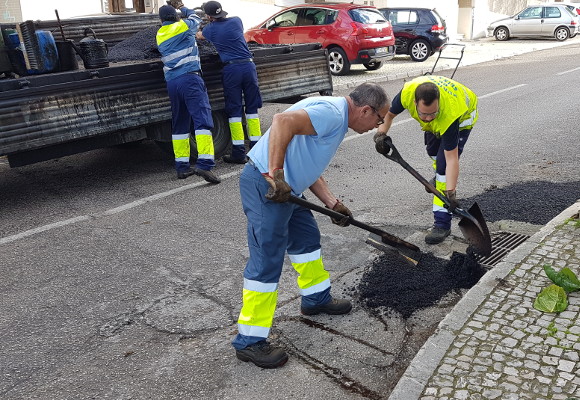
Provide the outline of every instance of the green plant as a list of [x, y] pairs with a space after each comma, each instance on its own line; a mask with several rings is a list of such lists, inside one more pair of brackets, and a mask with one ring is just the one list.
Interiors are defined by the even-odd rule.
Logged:
[[[557, 273], [550, 265], [546, 264], [543, 267], [546, 274], [553, 284], [541, 291], [536, 298], [533, 305], [534, 308], [540, 311], [549, 312], [554, 312], [558, 313], [564, 311], [568, 306], [567, 294], [580, 289], [580, 282], [574, 273], [568, 268], [564, 268]], [[550, 327], [555, 328], [551, 324], [547, 329], [550, 333]]]

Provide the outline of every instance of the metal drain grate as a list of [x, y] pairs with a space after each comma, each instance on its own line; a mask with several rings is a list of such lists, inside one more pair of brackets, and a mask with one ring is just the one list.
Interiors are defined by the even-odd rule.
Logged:
[[490, 269], [501, 261], [509, 252], [517, 247], [531, 236], [522, 234], [503, 232], [496, 232], [491, 234], [492, 242], [492, 253], [487, 257], [476, 255], [476, 259], [480, 264], [488, 269]]

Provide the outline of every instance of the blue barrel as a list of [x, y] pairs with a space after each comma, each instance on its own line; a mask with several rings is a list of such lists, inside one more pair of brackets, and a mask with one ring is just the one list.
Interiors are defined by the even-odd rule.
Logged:
[[[41, 67], [41, 68], [28, 69], [26, 72], [29, 74], [40, 74], [55, 71], [58, 67], [59, 58], [56, 44], [52, 33], [48, 31], [36, 31], [35, 33], [38, 41], [39, 49], [39, 54], [40, 60], [37, 60]], [[26, 67], [24, 56], [21, 51], [21, 45], [18, 33], [10, 33], [8, 36], [9, 40], [6, 44], [8, 48], [14, 51], [14, 62], [18, 63], [17, 73], [23, 75], [21, 69]]]
[[40, 52], [40, 56], [42, 60], [41, 65], [43, 65], [43, 68], [39, 69], [37, 73], [43, 73], [55, 71], [57, 69], [59, 60], [57, 48], [53, 35], [50, 31], [36, 31], [36, 34], [39, 45]]

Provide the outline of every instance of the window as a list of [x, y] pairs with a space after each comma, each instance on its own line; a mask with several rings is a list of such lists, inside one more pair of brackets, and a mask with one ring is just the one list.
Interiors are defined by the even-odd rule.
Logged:
[[357, 8], [349, 11], [349, 13], [353, 21], [365, 24], [382, 23], [386, 22], [385, 18], [378, 10], [374, 9], [361, 8]]
[[278, 15], [268, 22], [268, 28], [275, 27], [295, 26], [298, 18], [299, 9], [295, 9], [284, 12]]
[[405, 10], [401, 10], [399, 11], [394, 11], [389, 15], [389, 19], [393, 25], [413, 25], [417, 24], [418, 20], [418, 16], [415, 11]]
[[559, 18], [562, 16], [558, 7], [547, 7], [545, 8], [546, 18]]
[[519, 14], [519, 18], [524, 19], [542, 18], [542, 7], [529, 7], [521, 13]]
[[300, 24], [301, 25], [324, 25], [326, 22], [326, 10], [317, 8], [309, 8], [305, 10], [304, 17]]

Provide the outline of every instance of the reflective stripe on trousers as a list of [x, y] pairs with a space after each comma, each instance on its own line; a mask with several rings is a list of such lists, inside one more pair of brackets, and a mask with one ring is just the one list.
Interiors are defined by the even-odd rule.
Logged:
[[320, 233], [313, 215], [309, 210], [291, 203], [277, 203], [265, 200], [264, 196], [270, 186], [263, 178], [260, 172], [252, 165], [246, 164], [240, 178], [240, 189], [243, 208], [248, 220], [248, 244], [250, 255], [244, 273], [243, 304], [238, 321], [238, 334], [232, 343], [235, 348], [240, 349], [267, 338], [271, 327], [276, 305], [277, 290], [286, 252], [299, 275], [297, 280], [302, 296], [302, 306], [313, 306], [330, 301], [330, 284], [329, 275], [323, 265], [320, 246]]

